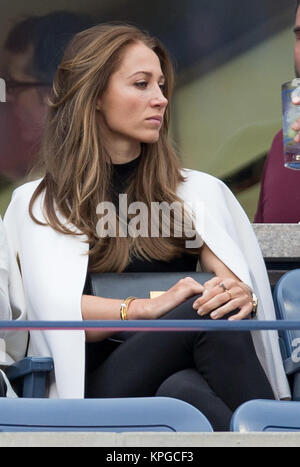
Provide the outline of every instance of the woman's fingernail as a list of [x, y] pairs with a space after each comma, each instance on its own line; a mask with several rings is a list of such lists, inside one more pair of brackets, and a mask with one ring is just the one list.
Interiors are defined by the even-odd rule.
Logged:
[[193, 309], [198, 309], [198, 306], [196, 302], [193, 304]]
[[200, 316], [204, 314], [204, 312], [203, 308], [199, 308], [198, 311], [198, 313]]
[[218, 316], [218, 312], [215, 311], [210, 314], [210, 315], [212, 318], [216, 318]]

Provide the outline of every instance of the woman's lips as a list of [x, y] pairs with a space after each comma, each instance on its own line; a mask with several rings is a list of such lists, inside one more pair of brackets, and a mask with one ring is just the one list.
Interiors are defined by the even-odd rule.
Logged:
[[150, 122], [159, 126], [161, 125], [162, 121], [162, 117], [160, 116], [152, 116], [154, 117], [147, 118], [146, 121]]

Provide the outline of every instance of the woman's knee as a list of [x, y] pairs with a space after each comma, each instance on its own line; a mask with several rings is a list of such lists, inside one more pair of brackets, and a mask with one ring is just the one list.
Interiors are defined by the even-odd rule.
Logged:
[[[256, 354], [251, 334], [250, 332], [228, 331], [214, 331], [210, 332], [206, 332], [204, 339], [206, 342], [207, 351], [210, 351], [219, 355], [225, 355], [227, 360], [231, 356], [236, 356], [240, 358], [244, 356], [247, 358], [251, 355], [255, 355]], [[203, 336], [199, 336], [201, 343], [203, 343]]]
[[193, 390], [195, 390], [199, 398], [201, 393], [212, 394], [214, 393], [208, 384], [199, 372], [195, 369], [189, 368], [177, 372], [168, 377], [160, 386], [156, 392], [156, 396], [165, 397], [172, 397], [182, 399], [187, 399], [191, 398]]

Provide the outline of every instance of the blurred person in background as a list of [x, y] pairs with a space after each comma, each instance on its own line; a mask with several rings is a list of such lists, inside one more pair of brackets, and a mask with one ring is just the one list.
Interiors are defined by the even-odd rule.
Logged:
[[7, 91], [7, 103], [0, 108], [0, 210], [4, 210], [7, 199], [1, 199], [7, 191], [9, 197], [11, 185], [15, 184], [27, 174], [38, 151], [43, 130], [47, 108], [47, 100], [57, 66], [67, 44], [74, 34], [90, 26], [92, 22], [87, 16], [65, 11], [56, 11], [44, 16], [34, 16], [23, 19], [11, 29], [4, 43], [1, 58], [0, 76], [5, 79]]
[[[269, 153], [266, 160], [262, 177], [260, 196], [254, 222], [259, 223], [296, 223], [300, 222], [300, 171], [292, 170], [284, 166], [283, 139], [283, 133], [281, 129], [275, 136]], [[296, 20], [294, 30], [295, 35], [294, 56], [295, 74], [298, 79], [300, 75], [300, 0], [297, 0]], [[294, 130], [300, 130], [300, 120], [293, 125]]]

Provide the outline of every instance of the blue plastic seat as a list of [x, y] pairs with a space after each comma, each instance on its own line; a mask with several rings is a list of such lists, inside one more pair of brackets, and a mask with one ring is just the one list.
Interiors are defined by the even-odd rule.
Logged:
[[[295, 269], [283, 275], [275, 287], [273, 295], [277, 319], [281, 320], [300, 321], [300, 269]], [[293, 400], [297, 400], [300, 401], [300, 329], [298, 330], [284, 330], [279, 332], [280, 344], [281, 352], [286, 373], [290, 378], [291, 382], [292, 396]]]
[[54, 369], [53, 359], [49, 357], [27, 357], [8, 367], [5, 372], [10, 382], [16, 386], [17, 391], [22, 398], [44, 398], [46, 395], [46, 390], [48, 374]]
[[199, 432], [213, 432], [212, 427], [204, 415], [190, 404], [173, 398], [160, 397], [110, 399], [75, 399], [69, 400], [45, 399], [48, 373], [53, 370], [53, 360], [49, 358], [28, 357], [7, 368], [6, 373], [12, 383], [21, 382], [20, 399], [0, 399], [0, 431], [112, 431], [116, 432], [131, 431], [170, 431]]
[[[300, 431], [300, 329], [298, 330], [287, 330], [279, 331], [279, 335], [281, 352], [286, 373], [290, 379], [292, 396], [293, 401], [282, 401], [254, 400], [247, 402], [239, 407], [233, 415], [231, 423], [231, 431]], [[277, 319], [281, 320], [300, 321], [300, 269], [295, 269], [282, 276], [275, 287], [273, 295]]]
[[149, 397], [145, 398], [95, 399], [0, 399], [0, 431], [89, 431], [120, 432], [128, 431], [193, 432], [213, 432], [212, 427], [204, 415], [190, 404], [176, 399], [161, 397]]
[[279, 432], [284, 431], [291, 432], [300, 431], [300, 403], [291, 401], [252, 400], [241, 405], [234, 413], [231, 422], [231, 426], [230, 430], [236, 432]]

